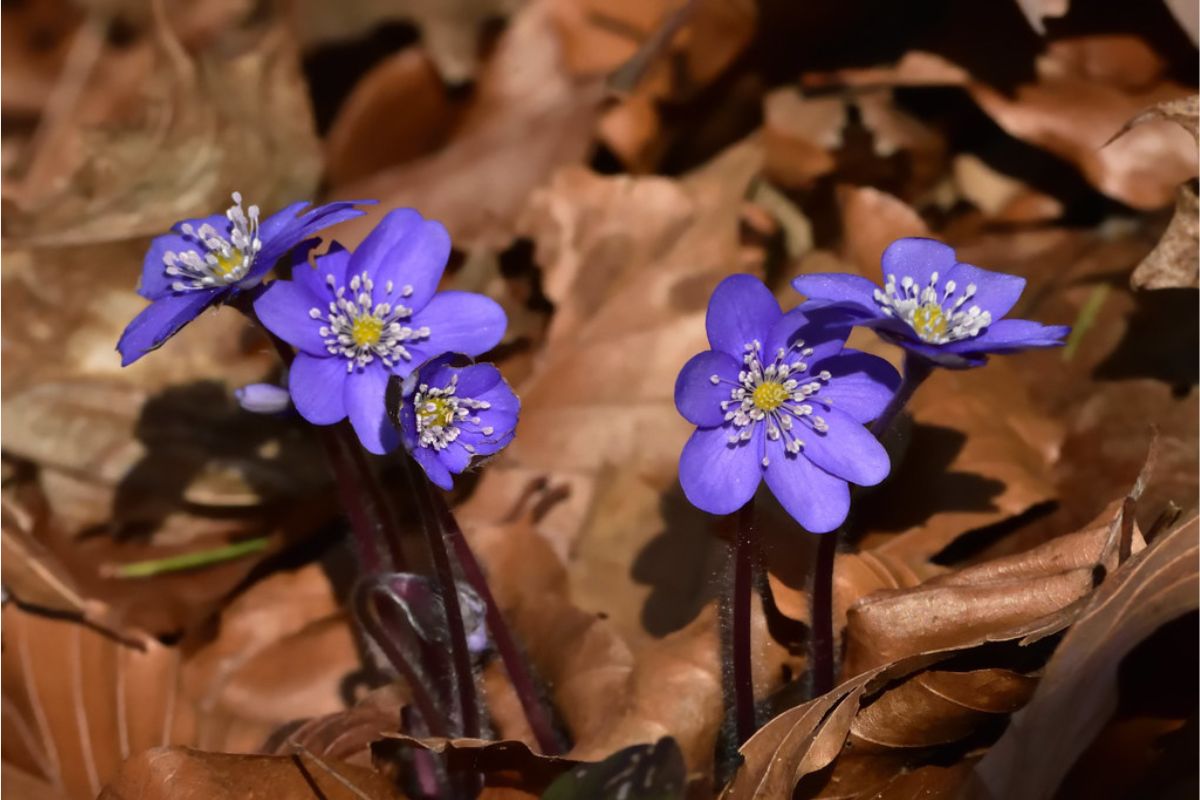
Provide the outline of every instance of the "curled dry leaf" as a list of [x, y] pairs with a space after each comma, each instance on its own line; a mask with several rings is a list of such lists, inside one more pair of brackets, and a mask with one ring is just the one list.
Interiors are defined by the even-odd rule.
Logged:
[[[1200, 286], [1200, 208], [1195, 181], [1186, 181], [1179, 186], [1173, 216], [1158, 245], [1140, 262], [1131, 279], [1134, 289], [1155, 289], [1180, 287], [1195, 288]], [[1194, 141], [1200, 142], [1200, 94], [1186, 98], [1160, 103], [1132, 118], [1113, 137], [1110, 144], [1137, 126], [1149, 121], [1160, 120], [1174, 122], [1192, 135]]]
[[1131, 278], [1131, 284], [1136, 289], [1193, 288], [1200, 287], [1200, 231], [1200, 207], [1195, 182], [1187, 182], [1179, 187], [1173, 216], [1162, 238], [1154, 250], [1139, 263]]
[[1064, 775], [1111, 715], [1117, 704], [1117, 671], [1123, 657], [1161, 626], [1199, 607], [1200, 575], [1197, 569], [1199, 524], [1195, 515], [1127, 562], [1092, 595], [1044, 670], [1044, 676], [1026, 709], [1016, 715], [1006, 732], [975, 769], [968, 796], [982, 798], [1020, 797], [1035, 800], [1053, 797]]
[[[1086, 596], [1093, 588], [1097, 565], [1111, 571], [1118, 563], [1119, 551], [1117, 535], [1124, 514], [1118, 501], [1083, 531], [1063, 536], [1020, 554], [1000, 558], [931, 578], [912, 589], [877, 592], [858, 601], [848, 612], [843, 675], [855, 675], [914, 654], [988, 641], [992, 631], [1009, 631], [1036, 620], [1048, 618]], [[1143, 546], [1138, 537], [1132, 546]]]
[[314, 796], [331, 800], [401, 800], [402, 796], [384, 776], [374, 770], [305, 754], [290, 756], [240, 755], [206, 752], [183, 747], [149, 749], [125, 763], [113, 782], [106, 787], [97, 800], [237, 800], [250, 797], [268, 797], [280, 800], [311, 800]]
[[[855, 759], [878, 757], [897, 770], [909, 764], [895, 762], [898, 750], [931, 747], [965, 739], [990, 720], [999, 719], [1021, 707], [1031, 695], [1037, 679], [1004, 666], [952, 666], [951, 657], [997, 641], [1027, 643], [1066, 628], [1077, 617], [1097, 575], [1116, 568], [1122, 549], [1123, 503], [1118, 501], [1093, 526], [1024, 553], [937, 576], [911, 589], [876, 592], [855, 603], [849, 614], [843, 684], [831, 692], [779, 715], [742, 746], [746, 762], [722, 795], [727, 798], [772, 798], [787, 795], [800, 780], [831, 765], [849, 739]], [[847, 787], [874, 784], [876, 771], [862, 761], [828, 784], [830, 797], [857, 796]], [[806, 796], [827, 796], [818, 784]], [[1144, 546], [1134, 529], [1132, 550]], [[1139, 484], [1131, 494], [1136, 498], [1143, 489]]]

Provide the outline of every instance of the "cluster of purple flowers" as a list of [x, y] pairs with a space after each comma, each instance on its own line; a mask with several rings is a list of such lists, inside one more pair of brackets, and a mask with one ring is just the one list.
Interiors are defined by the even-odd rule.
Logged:
[[[479, 294], [437, 290], [452, 247], [445, 227], [408, 208], [389, 212], [353, 253], [335, 243], [309, 263], [319, 230], [362, 214], [356, 202], [333, 203], [306, 210], [298, 203], [264, 219], [236, 193], [226, 214], [185, 221], [151, 243], [138, 292], [153, 302], [129, 324], [118, 345], [125, 365], [159, 346], [208, 306], [232, 302], [251, 309], [265, 328], [296, 350], [288, 376], [288, 397], [300, 415], [313, 424], [330, 425], [348, 418], [364, 448], [376, 454], [407, 448], [434, 483], [445, 488], [476, 459], [496, 453], [512, 439], [520, 403], [494, 366], [468, 362], [499, 344], [506, 326], [506, 315], [494, 301]], [[934, 365], [957, 369], [981, 366], [989, 355], [1061, 344], [1067, 328], [1005, 317], [1024, 289], [1024, 279], [958, 262], [953, 249], [932, 239], [898, 239], [882, 255], [883, 285], [847, 274], [806, 274], [792, 283], [808, 300], [785, 314], [763, 282], [746, 274], [727, 277], [712, 294], [706, 322], [710, 349], [685, 364], [674, 387], [677, 410], [697, 428], [681, 452], [680, 482], [691, 503], [714, 514], [731, 513], [750, 501], [762, 480], [793, 518], [811, 532], [827, 532], [840, 526], [849, 512], [849, 483], [871, 486], [889, 474], [889, 456], [867, 424], [887, 422], [913, 372], [902, 377], [884, 360], [843, 346], [851, 327], [864, 325], [902, 348], [923, 375]], [[276, 412], [285, 406], [279, 390], [257, 384], [241, 393], [246, 406]], [[290, 264], [290, 279], [263, 280], [280, 263]], [[388, 414], [388, 384], [399, 386], [399, 405]]]
[[852, 326], [869, 327], [906, 351], [911, 368], [904, 381], [920, 380], [933, 365], [964, 369], [984, 364], [988, 355], [1061, 344], [1068, 328], [1006, 318], [1024, 288], [1024, 279], [958, 262], [952, 248], [931, 239], [911, 238], [896, 240], [883, 254], [883, 288], [862, 277], [844, 274], [811, 274], [796, 279], [792, 286], [809, 299], [785, 315], [766, 285], [749, 275], [727, 277], [713, 292], [706, 317], [710, 350], [693, 357], [683, 368], [676, 383], [675, 400], [680, 414], [697, 427], [680, 456], [680, 482], [687, 497], [695, 506], [714, 514], [731, 513], [750, 501], [763, 480], [788, 513], [810, 532], [825, 533], [841, 525], [849, 511], [849, 483], [868, 486], [881, 482], [891, 470], [887, 453], [866, 425], [895, 413], [903, 379], [885, 360], [843, 347]]
[[[140, 293], [153, 302], [130, 323], [117, 345], [126, 366], [160, 345], [210, 305], [246, 301], [265, 329], [297, 350], [288, 375], [288, 394], [298, 413], [311, 424], [330, 425], [348, 418], [365, 449], [380, 455], [404, 445], [436, 484], [449, 489], [452, 475], [468, 469], [474, 457], [494, 454], [512, 438], [520, 403], [494, 366], [470, 363], [454, 367], [455, 357], [476, 357], [496, 346], [506, 331], [506, 315], [496, 302], [480, 294], [437, 290], [452, 247], [445, 227], [408, 208], [389, 212], [353, 253], [335, 243], [309, 265], [317, 231], [362, 214], [355, 202], [332, 203], [299, 213], [305, 204], [293, 205], [260, 222], [258, 207], [243, 208], [241, 195], [234, 193], [234, 205], [223, 215], [178, 223], [172, 233], [154, 239], [144, 261]], [[281, 410], [278, 392], [257, 384], [241, 393], [244, 404], [270, 411]], [[389, 380], [401, 383], [400, 410], [389, 416], [385, 401]], [[267, 273], [280, 263], [290, 263], [291, 276], [263, 284]], [[391, 424], [390, 416], [402, 419], [402, 431]]]

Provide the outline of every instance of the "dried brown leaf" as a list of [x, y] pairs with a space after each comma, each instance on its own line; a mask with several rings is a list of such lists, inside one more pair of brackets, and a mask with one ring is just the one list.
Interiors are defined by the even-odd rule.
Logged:
[[587, 155], [602, 93], [598, 80], [579, 81], [565, 74], [561, 61], [561, 44], [549, 21], [548, 0], [533, 0], [516, 15], [498, 41], [469, 104], [449, 141], [435, 154], [335, 188], [339, 197], [378, 197], [381, 205], [368, 215], [344, 226], [349, 233], [338, 236], [349, 244], [361, 239], [389, 208], [405, 206], [420, 207], [422, 213], [445, 224], [459, 249], [506, 248], [514, 236], [514, 223], [532, 192], [562, 165], [581, 162]]
[[1040, 685], [1024, 711], [1016, 715], [1006, 732], [975, 769], [969, 796], [984, 798], [1000, 797], [1045, 798], [1053, 796], [1063, 776], [1116, 708], [1117, 671], [1123, 657], [1160, 626], [1199, 606], [1200, 578], [1197, 568], [1199, 522], [1193, 517], [1131, 559], [1094, 593], [1047, 665]]
[[295, 719], [326, 714], [343, 707], [341, 688], [346, 675], [359, 667], [356, 646], [318, 565], [294, 574], [278, 574], [259, 583], [226, 610], [221, 631], [213, 643], [168, 647], [135, 631], [122, 631], [123, 641], [72, 619], [57, 619], [23, 610], [11, 602], [4, 610], [3, 687], [5, 733], [3, 759], [8, 764], [53, 785], [68, 798], [92, 798], [120, 769], [123, 761], [150, 748], [175, 744], [238, 752], [255, 752], [276, 728]]
[[[451, 133], [458, 113], [424, 48], [411, 47], [384, 59], [359, 80], [341, 105], [326, 138], [325, 149], [327, 179], [333, 186], [340, 186], [366, 178], [375, 172], [429, 154], [438, 148]], [[396, 108], [404, 108], [404, 114], [396, 114]]]
[[[1109, 571], [1116, 566], [1119, 554], [1113, 535], [1123, 516], [1118, 502], [1084, 530], [1055, 539], [1026, 552], [1001, 558], [931, 578], [913, 589], [878, 592], [859, 601], [848, 611], [843, 675], [855, 675], [914, 654], [968, 646], [990, 640], [995, 631], [1009, 631], [1052, 618], [1051, 628], [1068, 624], [1070, 619], [1058, 614], [1092, 591], [1097, 565]], [[1039, 637], [1050, 631], [1044, 623], [1037, 629]]]
[[1188, 94], [1189, 88], [1166, 77], [1165, 61], [1144, 41], [1129, 34], [1083, 36], [1049, 42], [1045, 53], [1036, 59], [1036, 80], [1019, 85], [1011, 92], [974, 79], [964, 68], [936, 54], [910, 49], [893, 66], [846, 70], [806, 76], [808, 86], [962, 86], [989, 117], [1013, 137], [1042, 148], [1074, 164], [1094, 187], [1108, 195], [1142, 210], [1168, 205], [1180, 181], [1196, 173], [1196, 149], [1172, 131], [1143, 126], [1131, 133], [1123, 148], [1103, 147], [1106, 139], [1139, 111], [1160, 102], [1176, 100]]
[[250, 797], [268, 797], [280, 800], [311, 800], [314, 796], [334, 800], [400, 800], [401, 796], [385, 777], [370, 769], [307, 755], [287, 756], [259, 756], [204, 752], [182, 747], [149, 750], [126, 762], [115, 779], [99, 796], [99, 800], [233, 800]]
[[158, 233], [183, 218], [207, 215], [226, 201], [233, 185], [264, 208], [271, 209], [312, 194], [319, 177], [319, 149], [295, 43], [279, 25], [269, 26], [208, 49], [192, 60], [167, 22], [158, 22], [158, 61], [134, 87], [148, 95], [133, 114], [66, 128], [63, 135], [50, 138], [35, 158], [64, 173], [52, 181], [32, 168], [24, 183], [12, 193], [5, 233], [28, 241], [64, 245], [111, 241]]
[[1131, 278], [1131, 284], [1135, 289], [1200, 288], [1200, 207], [1195, 182], [1186, 182], [1179, 187], [1173, 216], [1162, 238], [1152, 251], [1138, 264]]

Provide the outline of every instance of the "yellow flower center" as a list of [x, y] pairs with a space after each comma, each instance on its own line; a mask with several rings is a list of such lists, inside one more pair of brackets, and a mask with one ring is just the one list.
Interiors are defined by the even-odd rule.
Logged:
[[446, 398], [436, 397], [430, 397], [420, 404], [416, 412], [421, 422], [423, 427], [439, 426], [444, 428], [450, 425], [454, 420], [454, 409]]
[[383, 320], [373, 316], [361, 316], [354, 320], [351, 327], [351, 336], [356, 345], [361, 347], [377, 344], [381, 337], [383, 330]]
[[761, 411], [770, 412], [782, 406], [789, 397], [789, 393], [780, 382], [764, 382], [755, 388], [753, 392], [753, 402]]
[[913, 327], [920, 337], [927, 340], [936, 339], [944, 335], [947, 329], [948, 321], [941, 306], [935, 302], [927, 302], [919, 307], [913, 314]]
[[244, 259], [244, 255], [240, 250], [234, 249], [230, 256], [225, 256], [218, 253], [215, 254], [217, 263], [213, 270], [219, 277], [225, 277], [235, 270], [242, 266]]

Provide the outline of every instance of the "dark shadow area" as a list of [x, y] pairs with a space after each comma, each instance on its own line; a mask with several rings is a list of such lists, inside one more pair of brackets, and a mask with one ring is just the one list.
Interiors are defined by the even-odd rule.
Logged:
[[1091, 376], [1097, 381], [1114, 381], [1137, 378], [1152, 378], [1170, 384], [1176, 396], [1183, 397], [1200, 381], [1200, 308], [1197, 291], [1193, 289], [1163, 289], [1133, 293], [1135, 308], [1128, 320], [1128, 329], [1115, 350], [1098, 365]]
[[238, 477], [269, 507], [273, 500], [294, 497], [306, 488], [295, 484], [294, 464], [313, 457], [314, 451], [286, 417], [251, 414], [240, 409], [224, 384], [214, 381], [203, 381], [169, 387], [145, 402], [133, 433], [146, 449], [144, 457], [120, 480], [113, 499], [114, 528], [90, 534], [110, 533], [120, 540], [137, 539], [154, 531], [169, 513], [182, 507], [216, 518], [246, 516], [245, 505], [190, 504], [184, 492], [206, 469], [224, 462], [237, 464]]
[[1114, 214], [1129, 213], [1125, 206], [1104, 196], [1086, 181], [1075, 166], [1047, 151], [1012, 136], [978, 106], [965, 90], [957, 87], [901, 87], [894, 92], [897, 105], [946, 135], [948, 152], [974, 154], [989, 167], [1063, 203], [1062, 222], [1067, 225], [1094, 225]]
[[1193, 611], [1161, 626], [1122, 659], [1117, 675], [1118, 705], [1108, 722], [1067, 774], [1057, 796], [1064, 798], [1110, 797], [1125, 800], [1153, 800], [1157, 798], [1188, 798], [1197, 796], [1197, 775], [1200, 771], [1197, 718], [1200, 713], [1200, 697], [1195, 676], [1200, 672], [1200, 636], [1200, 614]]
[[[1009, 87], [1032, 78], [1032, 56], [1041, 50], [1042, 42], [1023, 17], [1016, 3], [956, 3], [951, 0], [924, 0], [904, 4], [878, 0], [863, 0], [835, 3], [797, 3], [786, 0], [768, 0], [762, 4], [759, 37], [750, 47], [751, 51], [762, 54], [760, 68], [776, 82], [787, 82], [800, 72], [876, 66], [898, 60], [907, 50], [918, 49], [938, 53], [969, 70], [971, 74], [996, 86]], [[989, 31], [987, 38], [969, 34], [981, 30]]]
[[631, 566], [631, 576], [637, 583], [649, 586], [651, 591], [644, 604], [641, 615], [642, 624], [651, 635], [662, 636], [684, 627], [697, 616], [706, 603], [714, 597], [720, 584], [720, 566], [723, 562], [725, 544], [713, 536], [715, 519], [692, 506], [686, 499], [677, 482], [660, 500], [660, 512], [667, 525], [638, 554]]
[[361, 38], [328, 44], [306, 54], [302, 66], [312, 99], [318, 134], [325, 136], [342, 104], [365, 74], [385, 58], [415, 43], [419, 37], [417, 29], [409, 23], [389, 22], [376, 28]]
[[907, 454], [900, 466], [879, 489], [863, 497], [859, 528], [884, 531], [903, 531], [923, 523], [935, 513], [950, 511], [976, 512], [995, 510], [994, 499], [1005, 490], [1002, 482], [972, 473], [947, 471], [966, 442], [966, 436], [958, 430], [918, 423], [912, 426], [912, 437], [908, 445]]
[[966, 531], [949, 545], [929, 559], [932, 563], [944, 566], [964, 566], [985, 552], [989, 547], [1033, 522], [1042, 519], [1055, 511], [1058, 507], [1058, 502], [1052, 500], [1037, 504], [1022, 513], [992, 525]]

